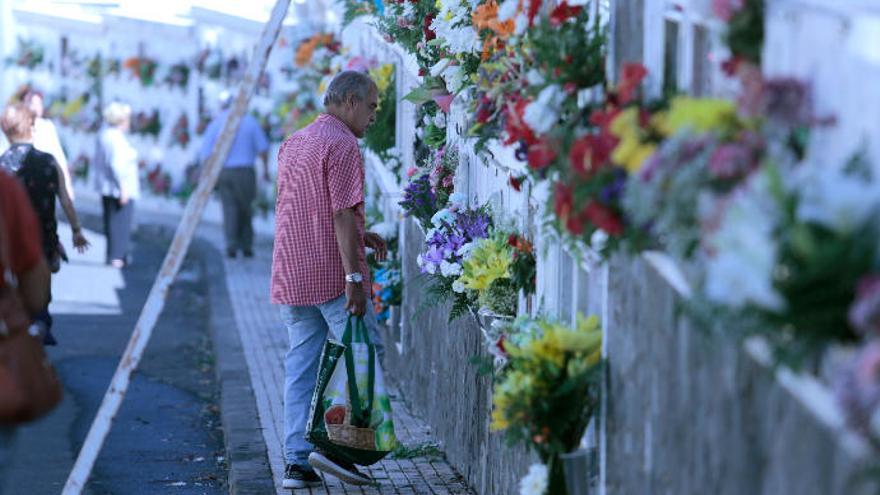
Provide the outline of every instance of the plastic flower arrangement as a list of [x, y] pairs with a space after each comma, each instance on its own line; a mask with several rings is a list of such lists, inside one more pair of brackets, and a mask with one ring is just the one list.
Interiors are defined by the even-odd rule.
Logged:
[[138, 112], [132, 116], [131, 129], [131, 134], [150, 135], [157, 138], [160, 133], [162, 126], [158, 110], [154, 109], [151, 113]]
[[18, 53], [12, 57], [7, 59], [7, 64], [12, 64], [27, 68], [32, 70], [40, 65], [44, 60], [44, 47], [34, 40], [28, 40], [18, 37]]
[[172, 129], [172, 145], [177, 145], [185, 149], [189, 143], [190, 139], [189, 124], [187, 115], [184, 112], [178, 119]]
[[125, 60], [123, 64], [124, 68], [130, 71], [132, 76], [138, 79], [141, 84], [146, 87], [150, 86], [154, 83], [156, 70], [157, 70], [158, 64], [155, 60], [145, 57], [132, 57]]
[[453, 195], [450, 201], [450, 206], [437, 212], [430, 221], [432, 226], [426, 233], [426, 251], [418, 256], [417, 263], [422, 273], [432, 276], [432, 285], [428, 290], [430, 295], [438, 301], [453, 298], [453, 306], [450, 316], [450, 322], [466, 313], [474, 302], [476, 294], [464, 289], [458, 279], [463, 273], [462, 263], [469, 258], [478, 241], [488, 237], [492, 226], [492, 220], [486, 208], [472, 209], [467, 208], [463, 197]]
[[181, 62], [170, 66], [164, 79], [164, 83], [171, 87], [187, 88], [190, 72], [190, 67], [185, 63]]
[[410, 181], [404, 186], [404, 198], [399, 203], [407, 216], [413, 217], [422, 224], [423, 228], [427, 230], [431, 228], [431, 219], [437, 211], [437, 199], [430, 182], [430, 176], [426, 173], [422, 173], [412, 177]]
[[750, 101], [741, 103], [739, 110], [728, 102], [710, 99], [674, 98], [668, 111], [653, 115], [664, 137], [656, 151], [641, 165], [638, 173], [628, 183], [624, 197], [625, 212], [633, 227], [642, 231], [656, 243], [681, 260], [690, 260], [696, 252], [704, 227], [717, 222], [718, 203], [726, 201], [730, 192], [766, 163], [774, 163], [790, 169], [801, 160], [805, 146], [801, 135], [817, 121], [812, 116], [807, 88], [799, 82], [785, 79], [764, 81], [760, 92]]
[[732, 55], [730, 59], [724, 63], [725, 70], [731, 75], [735, 73], [743, 61], [759, 67], [764, 40], [764, 0], [712, 0], [713, 11], [719, 19], [728, 24], [724, 39]]
[[376, 82], [379, 96], [377, 112], [375, 122], [368, 128], [364, 138], [364, 145], [375, 152], [381, 157], [383, 153], [394, 147], [396, 130], [396, 94], [395, 73], [393, 64], [385, 64], [369, 70], [370, 77]]
[[322, 47], [326, 47], [334, 52], [338, 52], [339, 48], [339, 43], [332, 34], [324, 33], [317, 33], [304, 41], [297, 47], [294, 59], [295, 65], [300, 68], [305, 67], [311, 63], [314, 54], [317, 48]]
[[402, 281], [402, 275], [399, 267], [399, 263], [395, 260], [387, 263], [380, 267], [373, 270], [373, 302], [377, 320], [381, 323], [387, 321], [390, 317], [390, 310], [391, 306], [398, 306], [402, 304], [402, 294], [403, 290]]
[[602, 331], [598, 318], [593, 316], [587, 318], [579, 317], [575, 329], [559, 323], [543, 320], [537, 321], [541, 334], [518, 346], [506, 341], [503, 345], [510, 357], [508, 368], [496, 383], [493, 399], [492, 430], [503, 430], [509, 443], [523, 442], [536, 451], [549, 470], [549, 484], [547, 493], [566, 494], [566, 490], [559, 455], [576, 449], [595, 409], [599, 403], [601, 366]]
[[[661, 119], [653, 117], [648, 109], [636, 107], [635, 95], [647, 72], [640, 64], [626, 64], [617, 87], [607, 89], [603, 106], [590, 111], [588, 119], [590, 126], [586, 131], [573, 130], [567, 138], [570, 144], [565, 155], [551, 157], [551, 161], [562, 159], [559, 176], [551, 188], [550, 206], [556, 215], [554, 223], [560, 232], [567, 233], [570, 239], [590, 242], [595, 232], [602, 230], [610, 238], [603, 249], [605, 253], [616, 248], [627, 233], [627, 225], [621, 203], [622, 195], [632, 170], [637, 170], [641, 167], [640, 157], [645, 157], [653, 144], [661, 139]], [[612, 156], [624, 162], [619, 164]]]
[[773, 166], [766, 167], [746, 181], [723, 208], [716, 226], [708, 231], [703, 242], [707, 269], [701, 292], [712, 305], [700, 311], [705, 315], [725, 313], [740, 322], [746, 333], [760, 334], [768, 340], [778, 362], [797, 369], [817, 356], [831, 343], [854, 341], [864, 332], [863, 318], [852, 317], [867, 313], [859, 305], [865, 278], [879, 271], [877, 239], [879, 228], [875, 213], [880, 210], [880, 184], [865, 173], [859, 159], [855, 159], [841, 171], [811, 162], [789, 171]]
[[462, 264], [462, 273], [454, 286], [455, 292], [473, 291], [477, 293], [479, 303], [496, 314], [512, 316], [516, 313], [518, 292], [522, 289], [526, 295], [534, 292], [535, 272], [536, 267], [531, 245], [527, 240], [515, 234], [509, 234], [499, 230], [495, 232], [488, 238], [477, 241]]

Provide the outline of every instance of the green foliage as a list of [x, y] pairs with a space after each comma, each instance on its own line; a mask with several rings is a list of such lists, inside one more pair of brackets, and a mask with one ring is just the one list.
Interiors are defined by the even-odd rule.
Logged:
[[725, 36], [725, 41], [733, 54], [755, 64], [760, 65], [764, 41], [764, 0], [746, 0], [743, 8], [730, 19]]
[[517, 288], [514, 281], [509, 278], [498, 278], [491, 283], [486, 291], [480, 295], [480, 302], [493, 312], [497, 314], [506, 315], [515, 315], [516, 313], [518, 298]]
[[395, 76], [392, 76], [391, 81], [383, 95], [380, 95], [379, 102], [379, 106], [374, 124], [369, 127], [364, 137], [364, 145], [381, 156], [386, 151], [395, 146], [396, 130], [396, 91]]
[[375, 7], [373, 2], [369, 0], [344, 0], [343, 28], [348, 25], [357, 18], [361, 16], [374, 14], [375, 10]]
[[398, 445], [392, 453], [393, 459], [406, 459], [427, 458], [433, 460], [438, 460], [445, 459], [445, 455], [438, 443], [432, 442], [426, 442], [412, 446], [408, 446], [398, 443]]

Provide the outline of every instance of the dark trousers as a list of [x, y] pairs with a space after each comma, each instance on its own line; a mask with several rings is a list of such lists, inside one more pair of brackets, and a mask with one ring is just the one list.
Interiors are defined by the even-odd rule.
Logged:
[[128, 260], [130, 255], [131, 233], [134, 210], [134, 201], [130, 200], [123, 206], [117, 198], [105, 196], [102, 198], [104, 231], [107, 238], [107, 248], [106, 259], [108, 263], [113, 260]]
[[253, 243], [253, 229], [252, 225], [253, 207], [256, 196], [256, 175], [253, 167], [235, 167], [233, 168], [224, 168], [221, 172], [218, 182], [217, 189], [220, 195], [223, 213], [224, 229], [227, 251], [233, 251], [240, 250], [251, 251]]

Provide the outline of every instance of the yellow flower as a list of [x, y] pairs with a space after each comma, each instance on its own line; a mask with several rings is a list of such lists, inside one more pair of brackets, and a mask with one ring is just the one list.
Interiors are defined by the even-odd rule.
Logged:
[[726, 100], [703, 98], [675, 97], [671, 104], [668, 116], [667, 129], [671, 134], [684, 129], [689, 129], [695, 132], [705, 132], [722, 128], [736, 119], [736, 109], [734, 103]]
[[619, 138], [624, 139], [628, 137], [638, 138], [640, 134], [640, 128], [638, 120], [639, 114], [639, 109], [635, 107], [630, 107], [622, 112], [614, 118], [609, 128], [612, 134]]
[[642, 167], [647, 159], [653, 154], [656, 149], [656, 145], [649, 143], [642, 143], [637, 136], [627, 136], [622, 138], [612, 153], [611, 158], [613, 162], [622, 166], [631, 174], [638, 172]]
[[498, 236], [478, 241], [470, 256], [462, 265], [462, 274], [458, 280], [468, 289], [478, 291], [485, 291], [496, 279], [509, 277], [509, 268], [512, 262], [512, 254], [510, 246]]
[[643, 142], [644, 132], [640, 125], [640, 109], [636, 107], [630, 107], [619, 114], [610, 125], [610, 132], [621, 140], [613, 151], [611, 157], [613, 162], [624, 167], [630, 173], [638, 172], [649, 157], [654, 153], [656, 146], [652, 143]]

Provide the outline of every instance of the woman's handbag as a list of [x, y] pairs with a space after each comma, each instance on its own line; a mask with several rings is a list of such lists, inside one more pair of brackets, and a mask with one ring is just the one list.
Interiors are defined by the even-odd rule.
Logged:
[[0, 289], [0, 424], [15, 424], [29, 421], [48, 413], [60, 402], [62, 395], [62, 388], [54, 370], [47, 358], [40, 339], [30, 333], [30, 319], [19, 296], [17, 280], [11, 269], [7, 233], [0, 211], [0, 263], [3, 269], [4, 284]]

